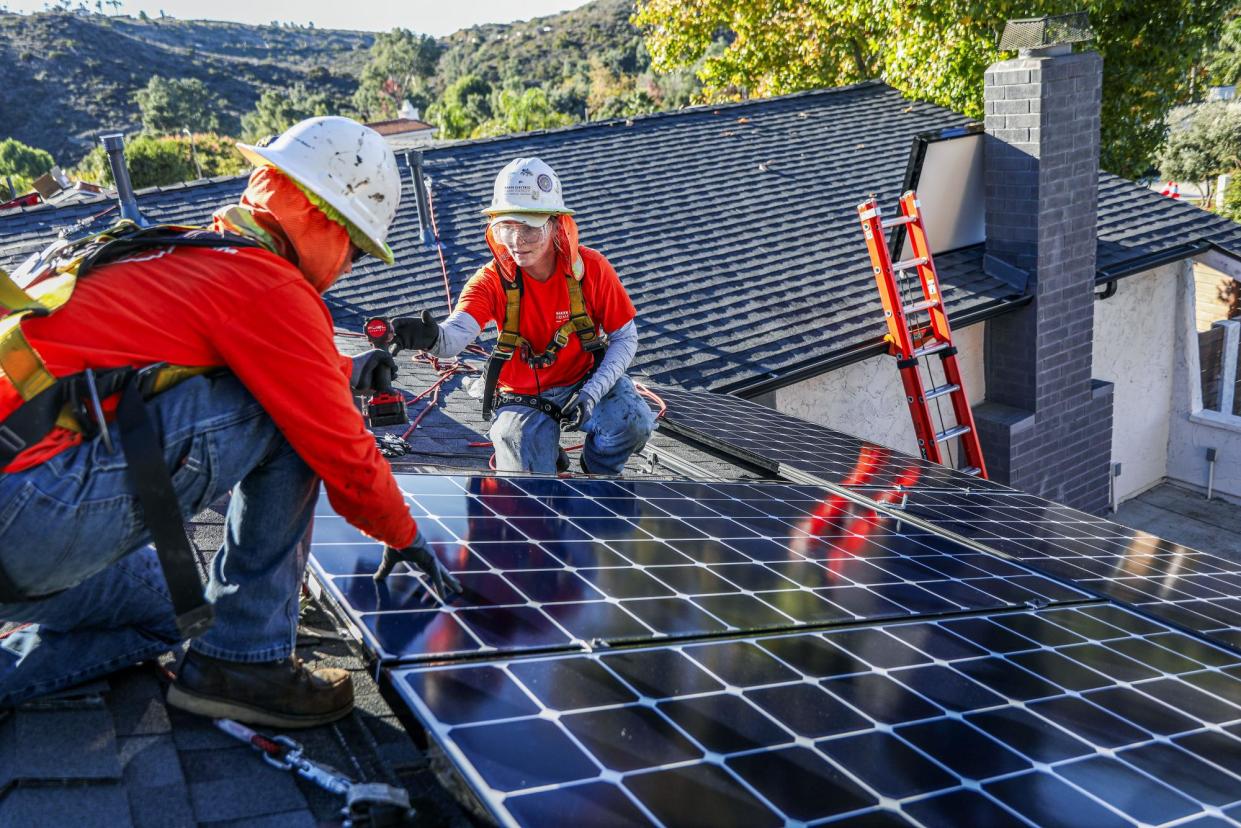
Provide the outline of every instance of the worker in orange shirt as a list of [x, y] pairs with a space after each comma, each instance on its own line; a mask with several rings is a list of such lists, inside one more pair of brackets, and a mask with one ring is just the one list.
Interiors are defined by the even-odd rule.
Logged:
[[625, 373], [638, 347], [635, 309], [612, 266], [600, 252], [578, 244], [577, 226], [563, 200], [561, 182], [550, 166], [537, 158], [517, 158], [497, 175], [491, 203], [483, 212], [490, 218], [485, 238], [494, 258], [468, 281], [452, 314], [440, 325], [427, 312], [394, 320], [397, 348], [421, 349], [441, 357], [456, 356], [492, 321], [500, 332], [487, 369], [483, 400], [484, 414], [495, 417], [490, 429], [498, 470], [547, 473], [566, 470], [568, 463], [558, 444], [562, 428], [586, 431], [580, 468], [591, 474], [619, 475], [630, 455], [644, 446], [655, 424], [651, 412]]
[[[16, 312], [0, 318], [0, 332], [18, 330], [30, 348], [0, 351], [0, 611], [0, 621], [27, 623], [0, 640], [0, 708], [157, 656], [193, 636], [168, 697], [169, 704], [199, 714], [279, 727], [317, 726], [348, 714], [354, 700], [350, 678], [343, 669], [310, 670], [293, 656], [301, 586], [321, 479], [333, 507], [344, 519], [399, 557], [417, 565], [442, 597], [459, 586], [432, 555], [354, 403], [354, 392], [372, 388], [378, 369], [395, 367], [387, 352], [374, 350], [351, 359], [338, 354], [322, 293], [364, 255], [392, 262], [386, 237], [401, 195], [396, 159], [379, 134], [346, 118], [303, 120], [267, 146], [237, 146], [257, 166], [238, 204], [217, 211], [210, 231], [165, 233], [155, 245], [139, 230], [122, 252], [105, 237], [92, 242], [93, 268], [78, 273], [72, 296], [49, 313]], [[211, 565], [204, 597], [182, 522], [230, 493], [224, 543]], [[0, 277], [7, 298], [22, 290], [53, 305], [57, 272], [47, 271], [24, 283]]]

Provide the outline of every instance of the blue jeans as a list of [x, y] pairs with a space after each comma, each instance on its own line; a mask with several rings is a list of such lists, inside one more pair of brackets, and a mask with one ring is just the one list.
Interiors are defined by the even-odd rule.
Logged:
[[[582, 425], [586, 435], [583, 452], [586, 466], [591, 473], [619, 475], [630, 455], [645, 445], [654, 427], [654, 417], [628, 377], [623, 375], [597, 405], [591, 417]], [[555, 474], [560, 434], [559, 424], [550, 417], [528, 406], [512, 405], [498, 408], [489, 432], [495, 449], [497, 470]], [[556, 387], [543, 390], [542, 396], [562, 406], [571, 397], [572, 387]]]
[[[0, 605], [0, 620], [30, 623], [0, 641], [0, 707], [9, 706], [159, 655], [180, 643], [171, 601], [135, 497], [126, 481], [126, 466], [114, 424], [111, 454], [99, 438], [61, 453], [33, 469], [0, 476], [0, 565], [19, 589], [36, 593], [65, 590], [39, 601]], [[295, 641], [300, 586], [307, 557], [319, 481], [250, 393], [232, 375], [193, 378], [154, 398], [148, 408], [162, 442], [183, 517], [192, 517], [231, 491], [224, 544], [212, 563], [206, 593], [217, 611], [215, 625], [190, 646], [208, 656], [242, 662], [278, 660], [291, 654]]]

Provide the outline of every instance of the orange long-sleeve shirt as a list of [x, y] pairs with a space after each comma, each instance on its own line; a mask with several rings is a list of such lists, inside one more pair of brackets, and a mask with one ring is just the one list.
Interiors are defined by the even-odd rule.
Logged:
[[[331, 317], [321, 297], [294, 265], [263, 249], [176, 249], [151, 252], [96, 270], [80, 281], [70, 302], [51, 316], [24, 321], [25, 335], [56, 376], [72, 375], [82, 370], [167, 362], [174, 365], [227, 367], [267, 411], [298, 454], [322, 478], [333, 508], [363, 533], [395, 547], [411, 543], [417, 529], [388, 466], [354, 406], [348, 379], [350, 361], [335, 350]], [[19, 455], [6, 471], [14, 472], [34, 466], [81, 440], [80, 435], [57, 428], [47, 439]]]

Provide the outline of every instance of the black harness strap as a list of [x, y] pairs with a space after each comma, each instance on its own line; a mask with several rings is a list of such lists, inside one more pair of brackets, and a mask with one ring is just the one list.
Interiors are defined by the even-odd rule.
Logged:
[[170, 594], [178, 628], [182, 638], [193, 638], [206, 631], [214, 620], [213, 606], [206, 601], [193, 550], [189, 540], [163, 452], [162, 442], [150, 418], [145, 399], [162, 364], [141, 369], [132, 378], [121, 395], [117, 410], [117, 420], [122, 448], [127, 462], [127, 477], [135, 492], [159, 559]]

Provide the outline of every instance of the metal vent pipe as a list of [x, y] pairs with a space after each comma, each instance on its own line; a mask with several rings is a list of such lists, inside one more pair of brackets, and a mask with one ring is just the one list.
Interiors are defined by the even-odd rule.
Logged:
[[143, 218], [139, 210], [124, 156], [124, 138], [121, 133], [102, 135], [100, 139], [107, 155], [112, 176], [116, 187], [121, 216], [143, 227], [148, 226], [148, 222]]

